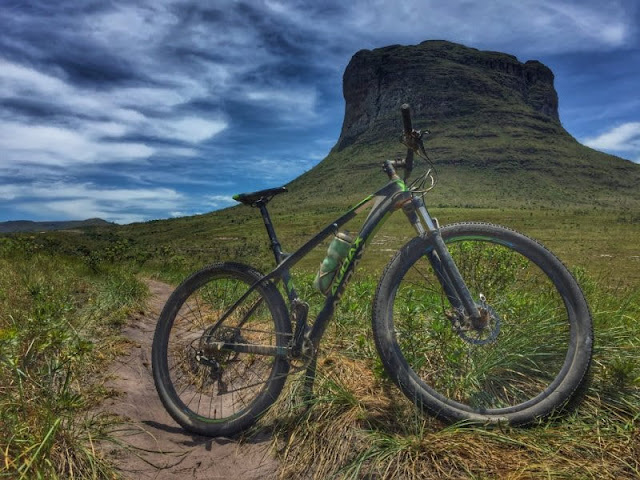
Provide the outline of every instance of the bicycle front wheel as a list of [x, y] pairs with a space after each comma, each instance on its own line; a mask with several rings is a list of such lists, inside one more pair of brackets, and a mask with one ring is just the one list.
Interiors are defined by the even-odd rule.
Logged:
[[185, 280], [172, 294], [161, 313], [155, 332], [152, 349], [153, 376], [158, 393], [167, 411], [184, 428], [192, 432], [209, 436], [232, 436], [250, 427], [257, 419], [277, 398], [284, 385], [289, 368], [286, 356], [255, 353], [258, 348], [269, 351], [285, 351], [292, 336], [286, 308], [281, 295], [271, 282], [263, 282], [217, 327], [218, 321], [262, 275], [248, 266], [236, 263], [222, 263], [206, 267]]
[[376, 345], [386, 371], [408, 398], [424, 411], [448, 422], [465, 420], [486, 423], [507, 422], [514, 425], [526, 424], [549, 415], [569, 402], [586, 380], [591, 357], [593, 336], [591, 316], [582, 292], [573, 277], [556, 257], [537, 242], [512, 230], [490, 224], [466, 223], [441, 228], [441, 234], [482, 316], [482, 321], [472, 323], [451, 306], [430, 260], [434, 247], [429, 237], [417, 237], [403, 247], [389, 263], [380, 281], [374, 302], [373, 329]]

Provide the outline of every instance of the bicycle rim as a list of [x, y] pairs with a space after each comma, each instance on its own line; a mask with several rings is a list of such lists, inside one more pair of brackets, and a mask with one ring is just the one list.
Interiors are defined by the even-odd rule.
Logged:
[[[174, 400], [180, 410], [198, 421], [212, 424], [228, 422], [247, 414], [257, 415], [272, 402], [281, 387], [282, 379], [286, 374], [284, 359], [278, 357], [222, 350], [207, 349], [207, 343], [236, 343], [269, 346], [281, 345], [285, 341], [282, 332], [277, 332], [268, 300], [258, 288], [215, 330], [211, 329], [217, 320], [234, 304], [253, 282], [254, 278], [244, 278], [232, 272], [218, 272], [204, 283], [193, 289], [175, 311], [168, 337], [167, 350], [167, 364]], [[277, 384], [277, 392], [269, 393], [269, 386]]]
[[473, 326], [451, 307], [433, 271], [427, 254], [405, 266], [393, 297], [393, 328], [397, 347], [410, 368], [434, 397], [456, 409], [493, 416], [511, 413], [537, 403], [555, 389], [570, 368], [575, 344], [571, 327], [571, 309], [562, 285], [558, 285], [533, 261], [526, 247], [520, 248], [507, 241], [487, 234], [451, 236], [445, 239], [449, 250], [479, 308], [485, 312], [485, 323]]

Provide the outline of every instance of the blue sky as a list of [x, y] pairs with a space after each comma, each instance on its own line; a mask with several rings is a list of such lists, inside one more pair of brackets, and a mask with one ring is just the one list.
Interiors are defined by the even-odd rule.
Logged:
[[501, 51], [515, 55], [522, 61], [538, 59], [554, 70], [562, 123], [575, 138], [588, 145], [640, 163], [640, 3], [636, 0], [495, 0], [325, 1], [257, 1], [132, 0], [9, 1], [0, 4], [0, 220], [57, 220], [99, 217], [120, 223], [203, 213], [234, 204], [230, 197], [235, 193], [282, 185], [318, 163], [337, 141], [343, 117], [342, 74], [351, 56], [358, 50], [394, 44], [416, 44], [427, 39], [445, 39], [485, 50]]

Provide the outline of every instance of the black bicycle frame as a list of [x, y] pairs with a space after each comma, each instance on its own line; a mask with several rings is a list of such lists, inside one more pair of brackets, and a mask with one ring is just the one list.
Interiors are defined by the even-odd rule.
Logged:
[[[366, 246], [391, 213], [402, 208], [419, 235], [429, 234], [432, 238], [433, 248], [426, 252], [437, 277], [453, 307], [468, 314], [472, 319], [479, 315], [476, 305], [471, 296], [440, 235], [439, 229], [435, 226], [425, 207], [422, 199], [412, 194], [390, 165], [384, 164], [391, 181], [375, 193], [368, 196], [322, 230], [292, 254], [283, 254], [265, 205], [259, 205], [277, 264], [275, 268], [250, 287], [222, 316], [214, 325], [213, 330], [217, 329], [224, 321], [263, 281], [282, 280], [291, 305], [298, 299], [290, 274], [290, 269], [331, 234], [336, 234], [341, 227], [373, 203], [373, 207], [335, 277], [333, 284], [322, 309], [316, 318], [311, 329], [306, 335], [316, 350], [335, 309], [336, 305], [345, 289]], [[287, 355], [281, 347], [269, 346], [224, 344], [218, 347], [267, 355]], [[419, 217], [423, 219], [427, 229], [421, 223]], [[296, 335], [296, 339], [302, 339], [302, 335]], [[306, 322], [302, 327], [306, 328]]]

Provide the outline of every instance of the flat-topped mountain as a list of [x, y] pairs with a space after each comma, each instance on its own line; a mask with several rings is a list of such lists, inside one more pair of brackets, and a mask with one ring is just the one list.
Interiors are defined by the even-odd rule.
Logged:
[[343, 78], [345, 112], [341, 134], [334, 148], [324, 161], [291, 183], [290, 187], [318, 203], [338, 198], [351, 200], [370, 192], [383, 182], [376, 165], [384, 159], [402, 155], [403, 149], [398, 140], [402, 130], [399, 108], [404, 102], [411, 105], [414, 128], [428, 128], [432, 134], [426, 138], [426, 146], [439, 172], [440, 185], [429, 197], [431, 205], [485, 207], [572, 207], [640, 208], [640, 165], [581, 145], [563, 128], [558, 112], [558, 96], [554, 86], [554, 74], [548, 67], [535, 60], [520, 62], [516, 57], [504, 53], [483, 51], [444, 41], [426, 41], [413, 47], [396, 45], [357, 52], [346, 67]]
[[550, 128], [560, 125], [558, 113], [558, 97], [553, 85], [554, 76], [549, 68], [537, 61], [519, 62], [516, 57], [503, 53], [482, 51], [443, 41], [427, 41], [415, 46], [396, 45], [373, 50], [363, 50], [356, 53], [346, 68], [343, 79], [343, 91], [346, 105], [343, 127], [336, 147], [340, 150], [357, 141], [364, 142], [380, 135], [395, 133], [398, 119], [398, 106], [406, 101], [410, 102], [415, 117], [436, 124], [464, 117], [480, 115], [493, 118], [503, 124], [525, 124], [529, 122], [548, 123]]

